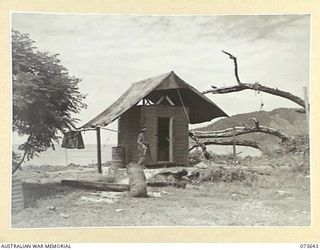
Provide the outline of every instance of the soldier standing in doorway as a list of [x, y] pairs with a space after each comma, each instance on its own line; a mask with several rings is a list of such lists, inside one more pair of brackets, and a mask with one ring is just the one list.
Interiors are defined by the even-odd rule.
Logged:
[[139, 157], [139, 159], [138, 163], [142, 165], [144, 164], [147, 154], [149, 151], [149, 143], [148, 145], [145, 135], [146, 130], [147, 132], [147, 128], [145, 127], [143, 127], [140, 132], [137, 139], [137, 145]]

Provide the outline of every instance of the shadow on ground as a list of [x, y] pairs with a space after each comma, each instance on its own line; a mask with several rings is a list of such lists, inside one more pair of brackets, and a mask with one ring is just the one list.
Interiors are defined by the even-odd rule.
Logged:
[[24, 200], [24, 204], [25, 208], [32, 208], [37, 206], [37, 201], [40, 199], [45, 198], [45, 199], [58, 195], [66, 195], [74, 191], [76, 191], [72, 188], [71, 188], [61, 185], [61, 183], [30, 183], [24, 182], [23, 184], [22, 182]]

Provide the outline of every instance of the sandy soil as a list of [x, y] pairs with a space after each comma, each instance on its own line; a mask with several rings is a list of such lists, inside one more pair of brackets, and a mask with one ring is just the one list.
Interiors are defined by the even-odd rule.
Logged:
[[146, 198], [132, 198], [126, 192], [122, 193], [105, 192], [71, 188], [63, 186], [59, 183], [61, 179], [103, 180], [105, 178], [96, 173], [96, 169], [81, 167], [68, 168], [58, 167], [29, 167], [19, 173], [23, 183], [25, 203], [25, 209], [12, 215], [12, 228], [85, 227], [134, 226], [310, 226], [310, 178], [301, 173], [293, 172], [289, 169], [276, 169], [269, 171], [270, 175], [259, 175], [257, 180], [250, 182], [207, 182], [188, 184], [186, 189], [180, 189], [172, 187], [164, 187], [160, 188], [148, 187], [148, 191], [153, 196]]

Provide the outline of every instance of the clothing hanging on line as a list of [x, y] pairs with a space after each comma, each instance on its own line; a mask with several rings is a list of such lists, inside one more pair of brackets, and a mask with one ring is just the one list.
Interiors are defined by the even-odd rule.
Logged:
[[85, 149], [83, 139], [80, 131], [69, 131], [64, 134], [64, 136], [63, 141], [61, 147], [69, 149]]

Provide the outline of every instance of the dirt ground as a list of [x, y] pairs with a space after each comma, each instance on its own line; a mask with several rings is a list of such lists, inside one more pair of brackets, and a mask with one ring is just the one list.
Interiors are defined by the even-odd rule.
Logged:
[[64, 227], [104, 227], [127, 226], [309, 226], [311, 221], [310, 216], [310, 177], [287, 168], [268, 169], [269, 175], [260, 175], [254, 180], [250, 182], [222, 182], [224, 181], [193, 183], [187, 184], [186, 190], [173, 187], [148, 187], [148, 191], [152, 196], [145, 198], [132, 198], [126, 192], [120, 193], [79, 189], [60, 185], [61, 179], [99, 179], [104, 180], [102, 176], [97, 174], [95, 168], [77, 167], [35, 167], [29, 166], [19, 173], [20, 177], [23, 182], [23, 187], [25, 203], [25, 209], [12, 214], [12, 228], [41, 228]]

